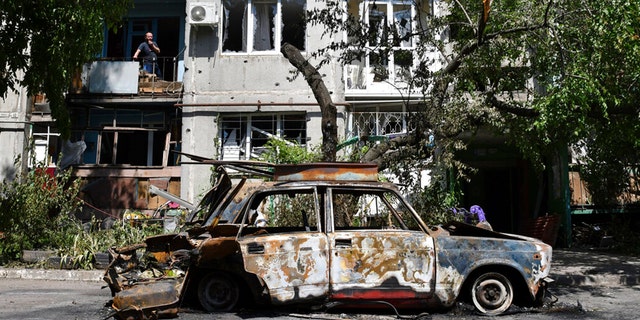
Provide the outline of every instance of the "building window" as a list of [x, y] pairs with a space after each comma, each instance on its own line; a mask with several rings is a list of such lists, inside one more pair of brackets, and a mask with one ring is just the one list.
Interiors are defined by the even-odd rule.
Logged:
[[219, 125], [220, 130], [221, 160], [246, 160], [259, 157], [264, 152], [266, 143], [272, 138], [276, 138], [281, 139], [304, 146], [306, 143], [306, 113], [293, 113], [295, 114], [249, 115], [233, 115], [221, 117]]
[[407, 113], [403, 112], [353, 112], [352, 115], [353, 120], [351, 136], [386, 136], [390, 137], [401, 134], [405, 134], [411, 130], [407, 121]]
[[306, 29], [305, 16], [306, 0], [250, 0], [240, 1], [224, 0], [224, 19], [223, 52], [279, 52], [281, 44], [286, 42], [292, 44], [301, 51], [305, 51]]
[[59, 134], [55, 128], [46, 123], [35, 123], [32, 128], [33, 132], [33, 139], [34, 149], [30, 151], [32, 155], [29, 159], [29, 164], [31, 168], [39, 165], [47, 166], [51, 166], [55, 164], [59, 165], [59, 156], [62, 149], [62, 142]]
[[[365, 50], [368, 54], [364, 55], [360, 60], [356, 60], [346, 67], [346, 77], [347, 89], [366, 89], [367, 84], [378, 82], [387, 82], [397, 85], [407, 84], [410, 79], [411, 69], [414, 63], [415, 38], [413, 34], [415, 29], [416, 8], [413, 1], [401, 0], [349, 0], [347, 4], [347, 11], [351, 18], [346, 20], [367, 25], [368, 34]], [[355, 43], [360, 41], [352, 35], [348, 35], [348, 42]]]
[[178, 142], [180, 138], [177, 125], [173, 119], [169, 119], [165, 113], [161, 111], [112, 110], [98, 109], [82, 115], [86, 117], [88, 126], [74, 130], [75, 137], [83, 140], [86, 144], [86, 149], [83, 154], [83, 163], [90, 164], [124, 165], [141, 166], [168, 166], [176, 165], [174, 155], [170, 154], [170, 150], [179, 150]]

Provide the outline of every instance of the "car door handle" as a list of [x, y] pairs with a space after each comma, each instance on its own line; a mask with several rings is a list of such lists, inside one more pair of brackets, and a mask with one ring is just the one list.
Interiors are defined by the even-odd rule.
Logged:
[[249, 254], [263, 254], [265, 250], [264, 249], [264, 245], [256, 243], [251, 243], [247, 245], [247, 249]]
[[352, 245], [352, 240], [350, 239], [335, 239], [335, 246], [338, 247], [351, 247]]

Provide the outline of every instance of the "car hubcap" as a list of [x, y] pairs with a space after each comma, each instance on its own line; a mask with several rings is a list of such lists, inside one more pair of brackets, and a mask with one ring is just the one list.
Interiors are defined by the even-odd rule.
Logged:
[[505, 286], [500, 281], [493, 279], [489, 279], [481, 282], [477, 289], [476, 296], [481, 304], [491, 309], [499, 307], [506, 301], [507, 297], [507, 290]]

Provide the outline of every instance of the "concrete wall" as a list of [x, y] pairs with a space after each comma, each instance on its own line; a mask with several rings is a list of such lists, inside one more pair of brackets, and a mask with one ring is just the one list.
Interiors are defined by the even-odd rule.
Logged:
[[[280, 52], [240, 53], [223, 53], [221, 40], [223, 36], [222, 23], [214, 27], [204, 26], [193, 27], [187, 24], [185, 31], [186, 40], [183, 107], [182, 148], [184, 152], [212, 158], [216, 157], [217, 118], [220, 113], [239, 113], [305, 111], [308, 116], [307, 129], [308, 145], [320, 145], [322, 137], [319, 106], [311, 105], [317, 102], [303, 77], [299, 77], [290, 82], [291, 72], [294, 68]], [[210, 167], [202, 165], [192, 165], [182, 164], [181, 197], [194, 202], [210, 187]], [[344, 102], [344, 87], [342, 79], [342, 68], [337, 63], [322, 67], [320, 72], [324, 77], [325, 85], [331, 91], [333, 102], [339, 104]], [[328, 43], [327, 39], [320, 41], [322, 30], [308, 26], [305, 56]], [[307, 1], [307, 10], [323, 4], [323, 2]], [[344, 128], [344, 118], [339, 118], [339, 128]], [[339, 114], [344, 116], [344, 107], [339, 107]]]
[[[0, 102], [0, 180], [12, 180], [19, 170], [26, 168], [27, 158], [27, 154], [25, 150], [28, 141], [27, 137], [30, 129], [26, 116], [27, 109], [30, 104], [30, 100], [27, 95], [26, 89], [22, 88], [17, 92], [10, 91]], [[19, 156], [22, 160], [22, 167], [18, 168], [14, 167], [14, 160]]]

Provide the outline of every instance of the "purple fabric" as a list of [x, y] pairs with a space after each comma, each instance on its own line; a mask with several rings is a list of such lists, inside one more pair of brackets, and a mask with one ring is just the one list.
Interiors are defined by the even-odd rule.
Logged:
[[485, 214], [483, 210], [480, 206], [476, 205], [474, 205], [470, 208], [470, 212], [478, 217], [478, 221], [481, 222], [487, 221], [486, 218]]

